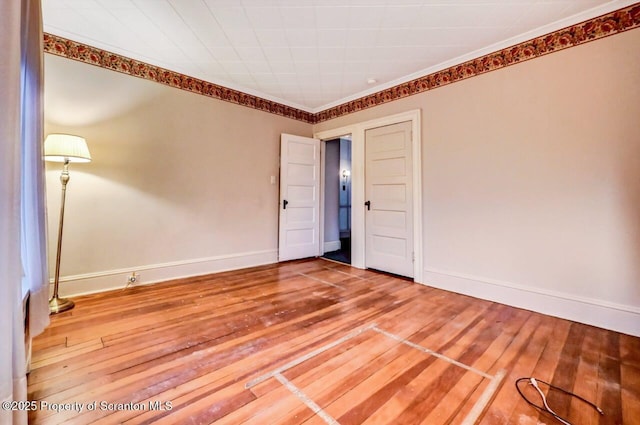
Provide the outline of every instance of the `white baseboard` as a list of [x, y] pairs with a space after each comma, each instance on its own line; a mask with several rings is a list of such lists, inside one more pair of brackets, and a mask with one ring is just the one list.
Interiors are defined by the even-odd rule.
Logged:
[[[61, 297], [69, 297], [125, 288], [127, 279], [133, 271], [138, 275], [138, 281], [135, 286], [150, 284], [168, 280], [195, 276], [275, 263], [277, 262], [277, 250], [265, 250], [212, 257], [133, 267], [79, 275], [60, 277], [59, 292]], [[50, 282], [51, 294], [53, 291], [53, 278]]]
[[618, 304], [585, 297], [573, 296], [569, 294], [524, 286], [511, 283], [446, 271], [425, 268], [422, 283], [429, 286], [529, 310], [565, 319], [587, 324], [636, 336], [640, 336], [640, 308], [633, 306]]
[[325, 241], [324, 244], [324, 249], [323, 253], [335, 251], [341, 249], [341, 243], [340, 239], [335, 241]]

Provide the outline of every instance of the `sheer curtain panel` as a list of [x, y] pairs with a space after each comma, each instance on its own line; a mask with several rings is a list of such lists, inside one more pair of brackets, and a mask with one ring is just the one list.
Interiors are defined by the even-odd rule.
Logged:
[[[26, 401], [26, 375], [25, 328], [23, 306], [23, 285], [33, 296], [33, 307], [30, 313], [30, 333], [39, 333], [48, 323], [48, 310], [46, 303], [48, 285], [46, 257], [42, 143], [42, 39], [41, 6], [39, 0], [14, 0], [0, 2], [0, 27], [2, 31], [0, 46], [3, 56], [0, 66], [0, 163], [0, 294], [0, 402]], [[27, 411], [14, 410], [11, 405], [3, 404], [0, 413], [0, 424], [27, 424]]]

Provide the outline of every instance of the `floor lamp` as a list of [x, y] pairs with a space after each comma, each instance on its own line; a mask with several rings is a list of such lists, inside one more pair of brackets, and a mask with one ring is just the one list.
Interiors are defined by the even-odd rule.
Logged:
[[70, 162], [91, 162], [91, 157], [85, 139], [78, 136], [63, 134], [51, 134], [46, 137], [44, 148], [45, 152], [45, 160], [53, 162], [63, 162], [63, 169], [60, 178], [62, 187], [58, 235], [55, 271], [54, 290], [53, 295], [49, 301], [49, 308], [51, 313], [58, 313], [72, 309], [74, 305], [73, 301], [59, 297], [58, 293], [59, 289], [60, 263], [64, 217], [66, 187], [70, 178], [68, 168]]

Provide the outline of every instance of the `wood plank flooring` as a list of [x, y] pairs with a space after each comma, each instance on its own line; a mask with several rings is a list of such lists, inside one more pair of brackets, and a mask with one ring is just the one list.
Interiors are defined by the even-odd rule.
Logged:
[[[33, 365], [28, 381], [29, 399], [38, 401], [39, 409], [30, 413], [30, 424], [305, 424], [431, 424], [486, 424], [551, 424], [560, 422], [526, 404], [514, 387], [516, 378], [532, 376], [575, 393], [599, 405], [606, 414], [602, 416], [583, 402], [556, 391], [548, 391], [548, 401], [554, 410], [574, 424], [640, 424], [640, 338], [630, 336], [440, 290], [381, 273], [360, 270], [322, 259], [309, 259], [180, 280], [75, 298], [75, 309], [52, 317], [51, 326], [34, 340]], [[538, 403], [533, 387], [524, 386], [525, 393]]]

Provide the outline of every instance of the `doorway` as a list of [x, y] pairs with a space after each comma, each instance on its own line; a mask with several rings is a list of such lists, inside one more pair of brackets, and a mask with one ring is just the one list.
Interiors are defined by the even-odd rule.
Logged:
[[344, 136], [335, 139], [324, 141], [324, 219], [323, 257], [351, 265], [351, 194], [352, 190], [351, 177], [351, 136]]
[[[352, 178], [351, 191], [351, 266], [363, 269], [372, 266], [367, 264], [365, 221], [366, 217], [365, 172], [365, 139], [367, 130], [407, 121], [411, 122], [410, 138], [411, 142], [411, 160], [412, 164], [411, 181], [412, 203], [411, 212], [413, 241], [407, 244], [412, 246], [413, 278], [415, 282], [422, 282], [423, 268], [422, 196], [421, 131], [421, 112], [418, 108], [405, 112], [339, 127], [329, 128], [315, 133], [314, 137], [321, 140], [332, 140], [347, 134], [351, 134], [351, 155], [352, 163], [350, 180]], [[321, 226], [325, 215], [321, 212]]]

